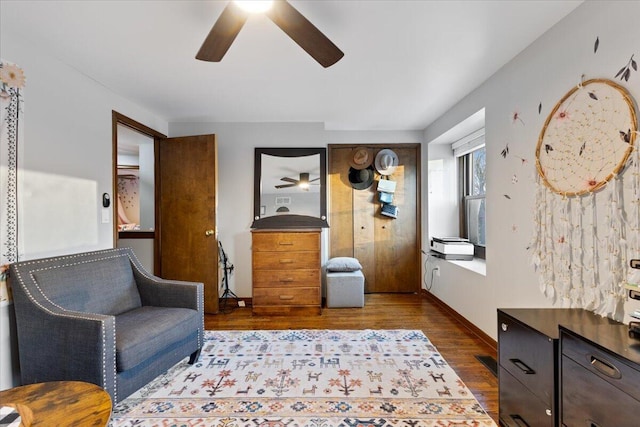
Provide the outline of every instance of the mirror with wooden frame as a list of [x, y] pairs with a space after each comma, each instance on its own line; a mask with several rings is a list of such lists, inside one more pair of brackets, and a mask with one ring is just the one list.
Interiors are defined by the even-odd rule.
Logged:
[[317, 228], [328, 227], [326, 212], [326, 148], [255, 148], [254, 194], [254, 220], [251, 228]]

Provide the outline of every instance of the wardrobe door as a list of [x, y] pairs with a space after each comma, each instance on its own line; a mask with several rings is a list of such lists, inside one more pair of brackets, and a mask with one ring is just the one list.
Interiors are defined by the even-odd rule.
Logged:
[[330, 257], [354, 257], [354, 247], [353, 249], [354, 236], [353, 232], [354, 228], [353, 203], [354, 190], [351, 187], [348, 179], [349, 163], [349, 158], [352, 152], [352, 147], [336, 146], [329, 146], [328, 155], [328, 186], [329, 204], [328, 208], [329, 214]]
[[399, 292], [416, 292], [420, 290], [419, 227], [419, 166], [420, 152], [418, 144], [391, 144], [389, 145], [367, 145], [373, 149], [374, 154], [384, 148], [390, 148], [398, 155], [399, 165], [389, 178], [396, 181], [396, 190], [393, 197], [393, 204], [398, 206], [398, 218], [394, 219], [381, 214], [380, 203], [378, 198], [377, 185], [380, 175], [376, 173], [375, 180], [370, 188], [363, 190], [356, 190], [351, 187], [348, 177], [350, 159], [356, 146], [329, 145], [330, 241], [330, 257], [351, 256], [357, 258], [363, 266], [366, 293]]
[[381, 214], [380, 205], [375, 187], [377, 183], [373, 185], [375, 201], [369, 205], [375, 205], [373, 239], [375, 243], [374, 257], [375, 280], [365, 289], [369, 292], [415, 292], [419, 289], [420, 273], [417, 214], [417, 171], [418, 151], [416, 147], [396, 148], [390, 147], [399, 157], [399, 166], [389, 178], [396, 182], [396, 190], [394, 194], [392, 203], [398, 207], [398, 218], [394, 219]]
[[376, 254], [377, 250], [376, 241], [376, 209], [379, 209], [379, 204], [374, 200], [376, 183], [375, 181], [372, 186], [365, 190], [353, 190], [353, 256], [360, 261], [365, 279], [364, 293], [379, 292], [373, 288], [376, 288]]

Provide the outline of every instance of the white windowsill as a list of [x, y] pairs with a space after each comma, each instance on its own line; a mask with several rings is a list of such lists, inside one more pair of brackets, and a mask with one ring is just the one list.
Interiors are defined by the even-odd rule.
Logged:
[[448, 262], [469, 270], [481, 275], [486, 276], [486, 260], [479, 258], [474, 258], [473, 260], [469, 261], [445, 260]]

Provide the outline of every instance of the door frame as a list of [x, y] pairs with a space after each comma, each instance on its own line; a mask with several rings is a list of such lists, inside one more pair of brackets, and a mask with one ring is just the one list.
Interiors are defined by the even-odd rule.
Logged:
[[153, 238], [153, 247], [154, 273], [156, 275], [159, 261], [159, 247], [157, 239], [159, 232], [158, 228], [159, 224], [159, 210], [157, 202], [158, 174], [158, 151], [157, 149], [159, 141], [167, 138], [167, 136], [112, 109], [112, 199], [114, 200], [112, 204], [113, 232], [113, 246], [115, 248], [119, 237], [119, 233], [116, 218], [117, 212], [116, 208], [117, 198], [117, 163], [118, 135], [118, 125], [122, 125], [127, 127], [132, 130], [154, 139], [154, 185], [155, 191], [154, 202], [155, 220], [154, 231], [128, 231], [125, 238], [134, 239]]

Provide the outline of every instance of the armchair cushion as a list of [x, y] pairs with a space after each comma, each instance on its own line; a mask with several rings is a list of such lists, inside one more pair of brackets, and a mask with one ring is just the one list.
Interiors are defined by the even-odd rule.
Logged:
[[182, 341], [185, 337], [185, 331], [197, 331], [202, 319], [197, 311], [183, 308], [167, 308], [148, 306], [144, 306], [116, 316], [116, 368], [118, 373], [135, 367], [146, 360]]

